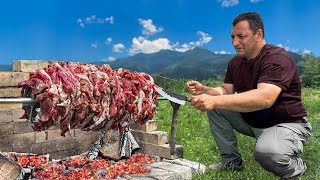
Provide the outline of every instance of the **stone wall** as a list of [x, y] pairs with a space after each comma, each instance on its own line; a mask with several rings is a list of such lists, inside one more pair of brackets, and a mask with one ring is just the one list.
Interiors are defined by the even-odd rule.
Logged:
[[[92, 131], [88, 132], [77, 129], [72, 129], [71, 132], [66, 134], [66, 137], [60, 136], [60, 131], [59, 127], [51, 127], [48, 131], [48, 138], [47, 140], [45, 132], [34, 132], [31, 127], [32, 123], [25, 119], [20, 119], [25, 112], [22, 108], [22, 104], [16, 103], [18, 104], [0, 104], [0, 151], [7, 152], [17, 152], [41, 154], [50, 154], [51, 159], [59, 159], [70, 156], [80, 154], [89, 150], [89, 149], [97, 139], [99, 133]], [[17, 87], [18, 83], [29, 78], [29, 72], [33, 72], [37, 69], [40, 69], [49, 66], [53, 61], [16, 60], [13, 64], [13, 72], [0, 72], [0, 98], [4, 98], [21, 97], [21, 89]], [[167, 133], [162, 131], [157, 131], [158, 124], [156, 120], [152, 120], [143, 125], [133, 125], [133, 134], [141, 147], [141, 151], [148, 154], [155, 155], [169, 159], [173, 157], [170, 156], [170, 150]], [[175, 157], [183, 157], [183, 147], [179, 145], [176, 145], [176, 153]]]

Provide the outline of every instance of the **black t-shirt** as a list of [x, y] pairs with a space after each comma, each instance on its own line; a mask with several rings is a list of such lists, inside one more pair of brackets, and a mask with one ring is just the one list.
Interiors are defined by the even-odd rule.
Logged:
[[248, 60], [244, 57], [236, 56], [229, 62], [227, 71], [224, 82], [228, 84], [233, 84], [235, 92], [240, 93], [254, 89], [257, 89], [257, 83], [268, 83], [273, 84], [281, 88], [282, 90], [274, 104], [270, 108], [252, 112], [241, 113], [242, 116], [250, 126], [258, 128], [265, 128], [270, 127], [276, 124], [295, 121], [307, 115], [302, 104], [301, 97], [301, 85], [295, 62], [289, 53], [284, 49], [270, 44], [266, 44], [258, 56], [252, 60]]

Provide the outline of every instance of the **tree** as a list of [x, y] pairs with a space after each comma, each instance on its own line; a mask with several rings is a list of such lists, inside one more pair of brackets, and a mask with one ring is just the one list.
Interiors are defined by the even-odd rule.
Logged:
[[304, 57], [303, 55], [303, 60], [302, 64], [303, 68], [303, 72], [301, 76], [302, 85], [306, 87], [320, 87], [320, 57], [316, 57], [312, 55], [305, 55]]

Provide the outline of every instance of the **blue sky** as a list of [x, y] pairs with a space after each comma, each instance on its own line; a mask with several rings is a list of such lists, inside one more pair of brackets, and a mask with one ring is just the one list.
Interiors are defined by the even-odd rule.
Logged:
[[197, 47], [205, 48], [217, 53], [235, 53], [230, 38], [232, 20], [237, 14], [247, 11], [255, 11], [260, 13], [265, 23], [266, 42], [281, 46], [293, 52], [310, 53], [320, 57], [320, 37], [319, 33], [320, 1], [316, 0], [125, 0], [28, 0], [2, 0], [0, 4], [0, 64], [11, 64], [13, 60], [23, 59], [54, 60], [90, 62], [103, 60], [107, 62], [139, 53], [151, 53], [166, 49], [178, 51], [184, 51]]

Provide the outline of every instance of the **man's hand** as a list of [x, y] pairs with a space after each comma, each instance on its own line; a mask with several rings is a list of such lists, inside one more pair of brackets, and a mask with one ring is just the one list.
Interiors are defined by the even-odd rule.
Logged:
[[204, 112], [207, 111], [211, 110], [215, 108], [215, 96], [213, 96], [205, 94], [200, 94], [202, 95], [194, 96], [192, 98], [191, 104], [196, 108], [199, 110]]
[[281, 88], [275, 85], [266, 83], [260, 83], [257, 85], [257, 89], [253, 89], [242, 93], [238, 93], [225, 95], [216, 96], [211, 94], [203, 94], [196, 96], [192, 96], [192, 105], [196, 108], [202, 111], [207, 111], [215, 109], [223, 109], [240, 112], [251, 112], [269, 108], [273, 105], [282, 90]]
[[201, 82], [195, 81], [190, 81], [186, 83], [186, 85], [188, 89], [189, 93], [196, 95], [199, 95], [204, 93], [205, 91], [205, 86], [200, 83]]

